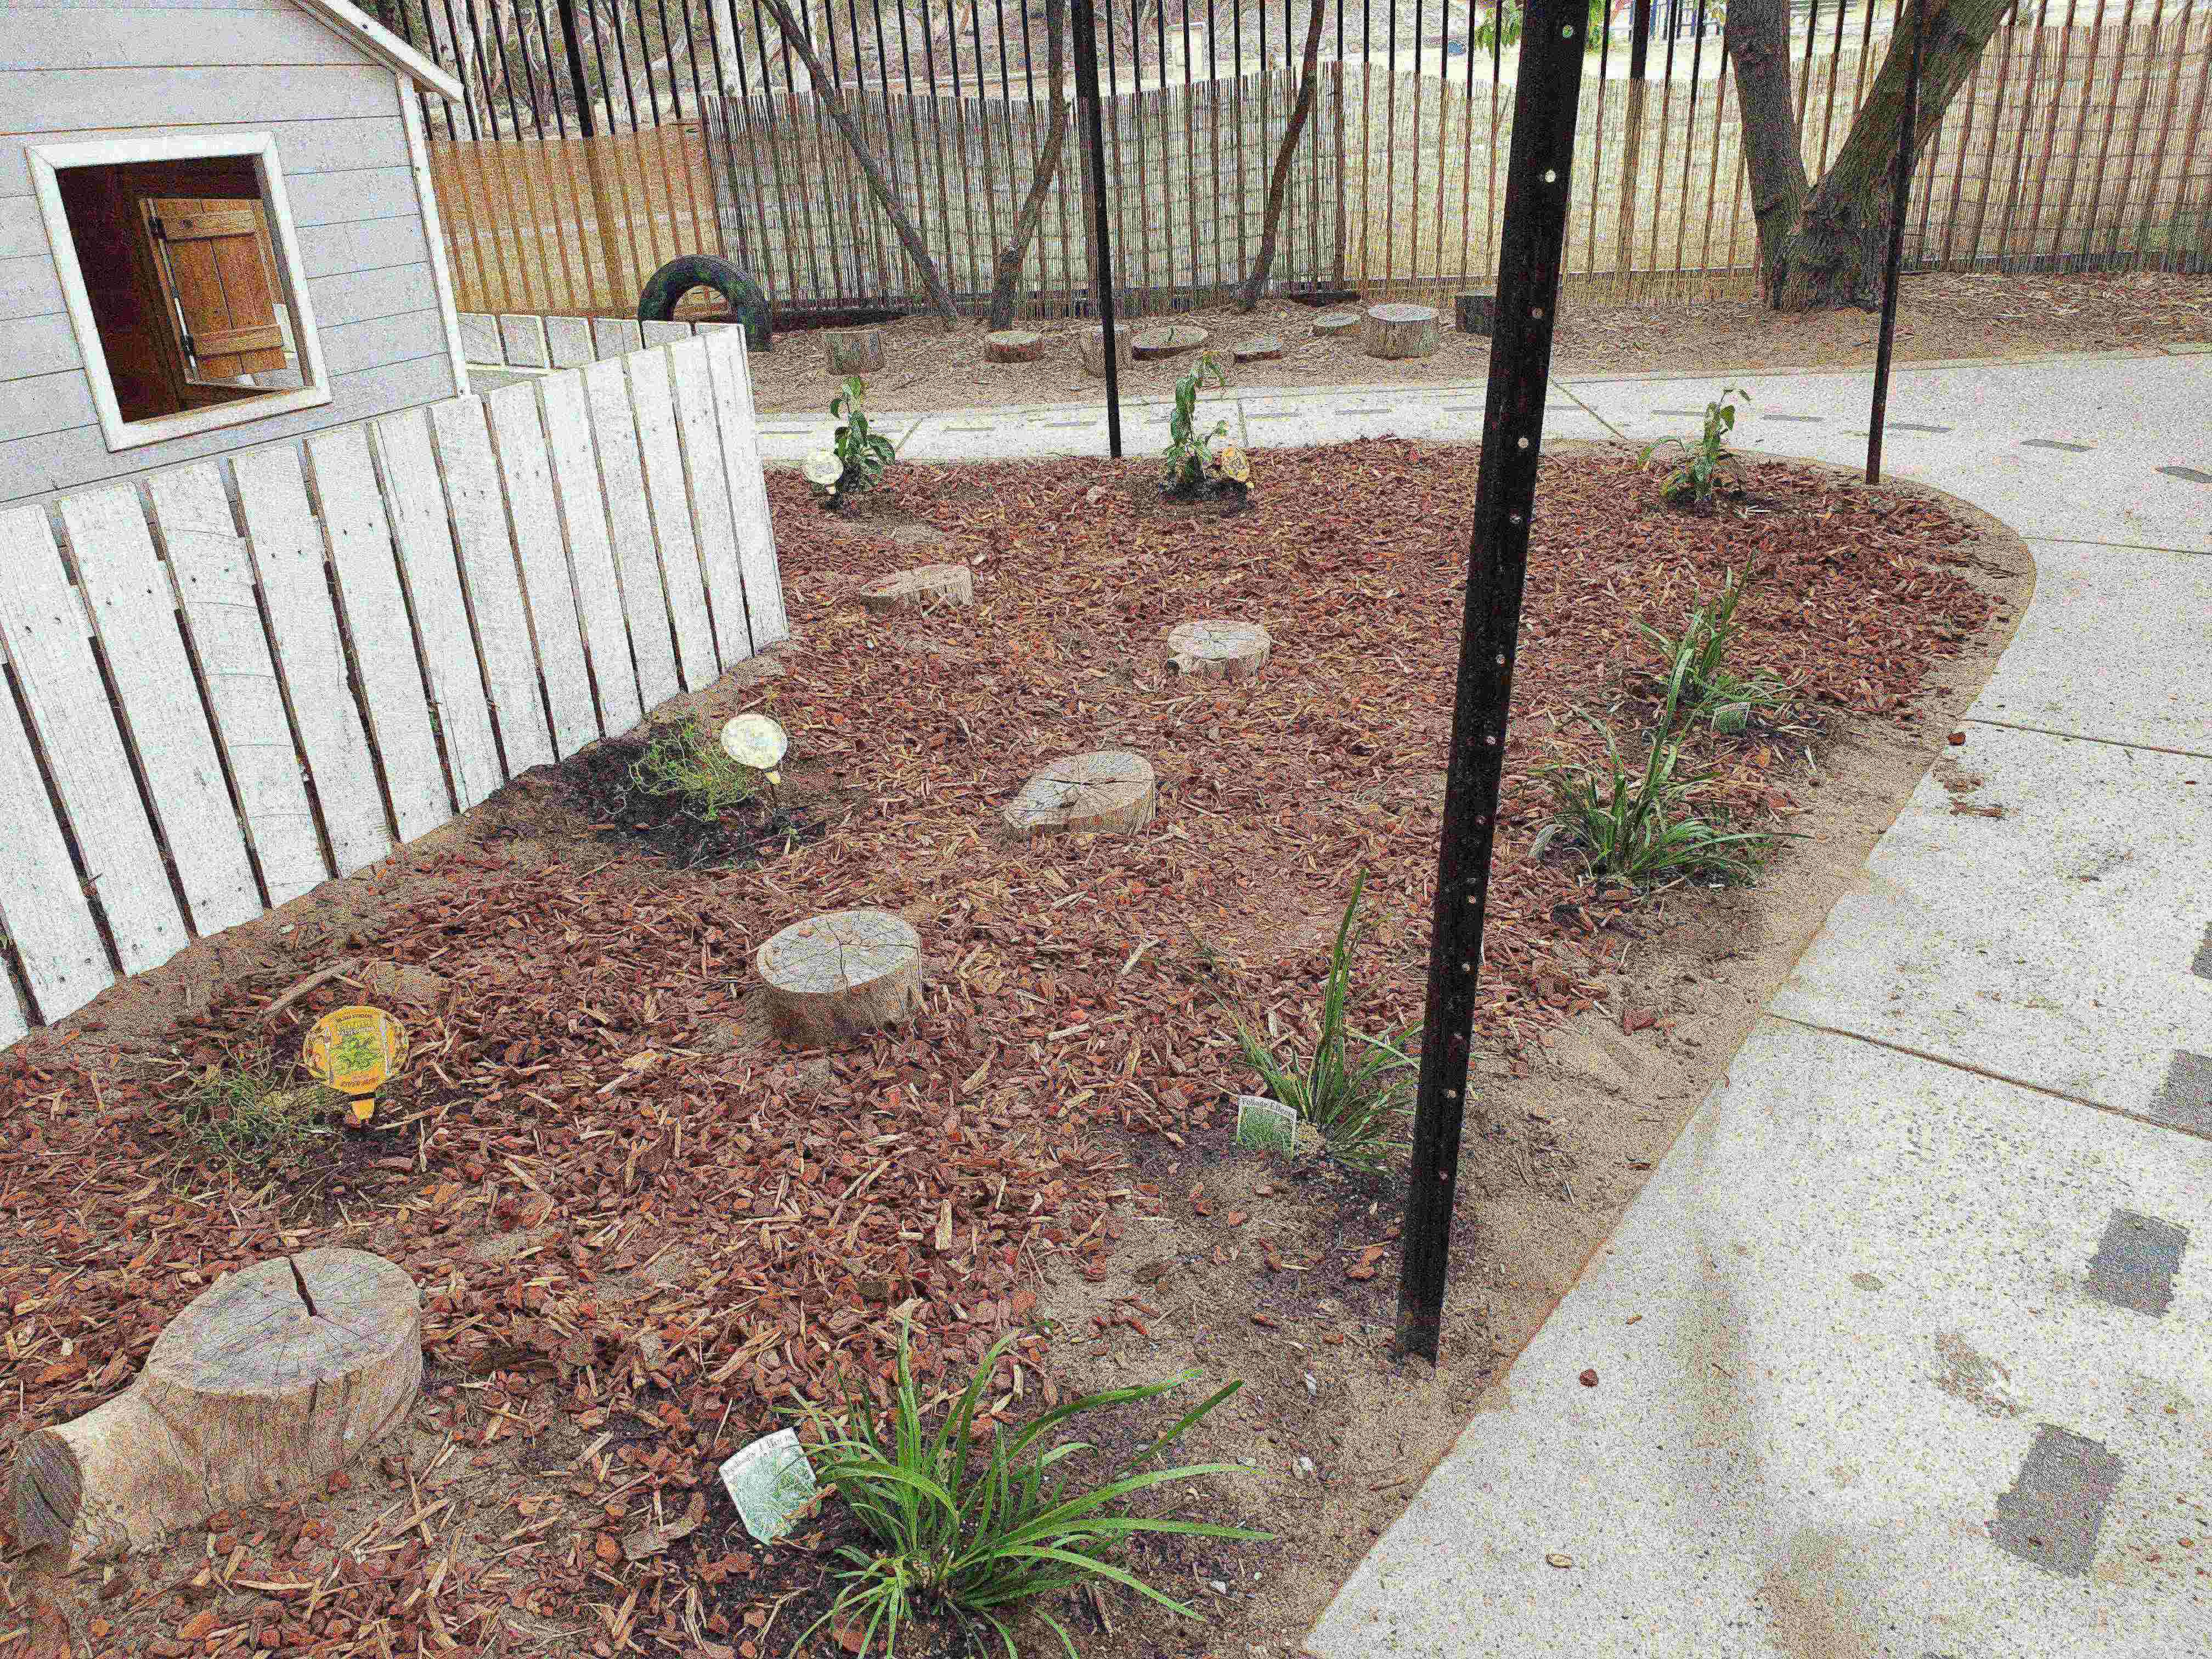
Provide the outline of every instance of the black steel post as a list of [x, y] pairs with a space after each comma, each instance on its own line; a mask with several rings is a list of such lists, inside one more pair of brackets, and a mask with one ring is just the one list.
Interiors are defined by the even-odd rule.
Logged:
[[1110, 238], [1106, 198], [1106, 166], [1099, 82], [1097, 36], [1093, 0], [1072, 0], [1073, 42], [1079, 100], [1085, 113], [1086, 140], [1091, 161], [1090, 177], [1093, 250], [1093, 287], [1103, 335], [1109, 453], [1115, 459], [1122, 456]]
[[1522, 40], [1496, 290], [1497, 302], [1443, 812], [1395, 1340], [1396, 1350], [1437, 1359], [1477, 987], [1561, 267], [1588, 15], [1587, 0], [1530, 0]]
[[1883, 295], [1869, 422], [1865, 479], [1871, 484], [1880, 482], [1905, 222], [1909, 206], [1911, 179], [1916, 157], [1917, 106], [1923, 59], [1926, 14], [1925, 0], [1912, 0], [1912, 37], [1907, 66], [1899, 144], [1894, 164], [1892, 213], [1886, 259]]

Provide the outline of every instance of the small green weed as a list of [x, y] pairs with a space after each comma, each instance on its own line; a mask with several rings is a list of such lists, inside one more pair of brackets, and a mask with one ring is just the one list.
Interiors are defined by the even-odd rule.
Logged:
[[[1402, 1115], [1418, 1073], [1419, 1061], [1406, 1051], [1413, 1030], [1382, 1039], [1350, 1033], [1347, 1018], [1352, 951], [1357, 937], [1357, 914], [1365, 880], [1364, 872], [1358, 876], [1334, 944], [1314, 1054], [1309, 1062], [1285, 1057], [1239, 1023], [1238, 1036], [1245, 1062], [1259, 1075], [1269, 1093], [1316, 1127], [1330, 1154], [1348, 1167], [1371, 1172], [1401, 1146], [1390, 1137], [1394, 1119]], [[1354, 1045], [1367, 1051], [1354, 1059]]]
[[185, 1096], [183, 1112], [191, 1139], [210, 1155], [235, 1164], [255, 1167], [273, 1164], [331, 1133], [331, 1118], [342, 1097], [319, 1085], [290, 1085], [266, 1064], [210, 1068], [193, 1083]]
[[717, 738], [696, 717], [653, 729], [644, 753], [630, 765], [630, 782], [641, 793], [659, 798], [681, 798], [691, 817], [712, 823], [752, 799], [758, 792], [759, 774], [733, 760], [723, 750]]
[[1751, 581], [1727, 572], [1719, 599], [1709, 605], [1702, 600], [1692, 609], [1680, 636], [1671, 637], [1639, 621], [1634, 627], [1661, 659], [1668, 702], [1685, 724], [1704, 720], [1721, 732], [1741, 732], [1754, 710], [1780, 711], [1791, 702], [1786, 684], [1771, 676], [1741, 677], [1726, 667], [1725, 659], [1738, 632], [1735, 614]]
[[[933, 1429], [925, 1425], [923, 1398], [913, 1376], [907, 1339], [902, 1338], [890, 1424], [880, 1429], [866, 1399], [849, 1400], [841, 1422], [809, 1411], [822, 1443], [811, 1449], [819, 1485], [836, 1492], [873, 1542], [840, 1549], [842, 1589], [830, 1610], [799, 1638], [799, 1650], [825, 1622], [859, 1634], [858, 1659], [878, 1651], [894, 1659], [901, 1628], [925, 1613], [949, 1609], [991, 1626], [1009, 1659], [1019, 1659], [1010, 1618], [1024, 1605], [1090, 1581], [1119, 1583], [1188, 1618], [1199, 1616], [1110, 1558], [1133, 1535], [1145, 1532], [1259, 1542], [1270, 1535], [1215, 1523], [1127, 1516], [1122, 1501], [1152, 1488], [1246, 1470], [1234, 1463], [1142, 1468], [1243, 1387], [1235, 1382], [1217, 1391], [1094, 1487], [1071, 1486], [1059, 1472], [1064, 1459], [1093, 1449], [1085, 1443], [1047, 1441], [1059, 1425], [1100, 1409], [1153, 1400], [1193, 1379], [1190, 1373], [1162, 1382], [1112, 1389], [1061, 1403], [1014, 1431], [980, 1423], [977, 1415], [999, 1363], [1014, 1340], [1009, 1335], [989, 1349], [957, 1401]], [[1063, 1624], [1041, 1604], [1034, 1609], [1073, 1659], [1076, 1646]]]
[[803, 470], [833, 509], [876, 485], [896, 456], [894, 442], [871, 429], [865, 409], [866, 389], [862, 376], [848, 376], [829, 409], [832, 416], [842, 418], [834, 434], [832, 449], [811, 455]]
[[1741, 465], [1725, 441], [1737, 421], [1736, 399], [1751, 402], [1748, 392], [1737, 386], [1725, 387], [1720, 398], [1706, 404], [1701, 437], [1693, 444], [1669, 436], [1645, 447], [1639, 453], [1638, 466], [1650, 468], [1659, 456], [1670, 449], [1680, 458], [1660, 483], [1661, 495], [1667, 502], [1706, 514], [1713, 510], [1721, 483], [1741, 480]]
[[1164, 453], [1167, 463], [1163, 482], [1168, 495], [1178, 497], [1196, 496], [1205, 489], [1214, 464], [1214, 441], [1228, 434], [1227, 422], [1217, 421], [1211, 429], [1200, 434], [1196, 426], [1196, 408], [1200, 394], [1209, 376], [1215, 385], [1226, 387], [1226, 378], [1213, 354], [1202, 352], [1190, 371], [1177, 380], [1169, 439]]

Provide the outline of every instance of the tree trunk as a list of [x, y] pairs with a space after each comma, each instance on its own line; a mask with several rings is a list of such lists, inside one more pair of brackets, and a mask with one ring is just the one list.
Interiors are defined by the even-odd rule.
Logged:
[[1795, 113], [1789, 54], [1789, 0], [1730, 0], [1724, 23], [1724, 45], [1737, 78], [1743, 147], [1758, 235], [1762, 277], [1775, 269], [1808, 193], [1809, 183], [1802, 156]]
[[1047, 0], [1045, 27], [1048, 37], [1048, 79], [1051, 88], [1048, 136], [1029, 191], [1012, 228], [1008, 243], [997, 252], [987, 326], [991, 332], [1004, 331], [1012, 325], [1017, 281], [1041, 218], [1042, 206], [1060, 168], [1068, 118], [1067, 100], [1063, 84], [1063, 25], [1066, 0]]
[[1319, 52], [1323, 23], [1323, 0], [1311, 0], [1297, 97], [1273, 163], [1259, 248], [1238, 299], [1239, 310], [1250, 313], [1255, 307], [1272, 267], [1280, 218], [1285, 206], [1294, 152], [1310, 115], [1315, 99]]
[[948, 330], [960, 323], [957, 307], [919, 231], [898, 202], [879, 163], [870, 153], [842, 96], [786, 0], [765, 0], [786, 44], [805, 64], [817, 94], [860, 167], [878, 204], [890, 220], [905, 251], [922, 277], [933, 308], [941, 316]]

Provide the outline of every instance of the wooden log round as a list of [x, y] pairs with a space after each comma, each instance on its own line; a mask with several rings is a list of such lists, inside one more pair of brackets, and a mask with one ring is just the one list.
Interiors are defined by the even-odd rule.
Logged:
[[185, 1307], [155, 1340], [139, 1377], [120, 1395], [72, 1422], [33, 1432], [19, 1443], [12, 1476], [17, 1541], [57, 1548], [65, 1567], [158, 1545], [166, 1534], [221, 1510], [255, 1504], [319, 1481], [400, 1425], [416, 1400], [422, 1372], [420, 1296], [411, 1278], [396, 1264], [361, 1250], [326, 1248], [263, 1261], [225, 1277]]
[[[1091, 377], [1103, 379], [1105, 373], [1105, 354], [1103, 328], [1095, 326], [1085, 331], [1079, 337], [1079, 349], [1083, 368]], [[1125, 325], [1115, 330], [1115, 352], [1118, 366], [1126, 367], [1131, 362], [1131, 331]]]
[[1166, 632], [1166, 644], [1170, 665], [1182, 675], [1243, 679], [1256, 674], [1267, 660], [1273, 647], [1270, 635], [1262, 625], [1233, 620], [1209, 619], [1179, 623]]
[[1156, 811], [1157, 790], [1154, 769], [1142, 756], [1132, 752], [1108, 750], [1079, 755], [1054, 761], [1032, 776], [1003, 811], [1007, 823], [1024, 834], [1102, 832], [1138, 833], [1152, 823]]
[[831, 1046], [865, 1032], [904, 1023], [919, 1011], [922, 1002], [921, 940], [915, 929], [895, 914], [861, 908], [815, 916], [783, 929], [760, 947], [755, 962], [766, 991], [771, 1025], [777, 1036], [811, 1046]]
[[966, 606], [974, 603], [972, 568], [963, 563], [937, 563], [912, 568], [880, 580], [860, 591], [860, 603], [872, 612], [886, 613], [905, 610], [931, 610], [947, 605]]
[[1370, 307], [1365, 314], [1364, 350], [1369, 356], [1393, 360], [1424, 357], [1435, 354], [1441, 343], [1441, 330], [1438, 314], [1433, 307], [1412, 304], [1389, 303]]
[[1363, 321], [1358, 313], [1340, 311], [1322, 313], [1315, 317], [1312, 323], [1312, 331], [1316, 337], [1333, 337], [1347, 335], [1360, 328]]
[[1133, 336], [1131, 351], [1136, 361], [1165, 360], [1200, 349], [1211, 339], [1208, 331], [1192, 324], [1174, 324], [1142, 331]]
[[1455, 305], [1456, 327], [1462, 333], [1488, 337], [1492, 333], [1495, 321], [1496, 295], [1488, 292], [1468, 292], [1456, 295]]
[[1043, 336], [1033, 331], [1007, 330], [986, 334], [984, 343], [985, 356], [991, 362], [1003, 363], [1033, 361], [1042, 357], [1044, 351]]
[[881, 327], [868, 327], [823, 331], [822, 337], [828, 373], [838, 376], [876, 373], [885, 368], [887, 343]]
[[1280, 359], [1285, 354], [1284, 342], [1275, 335], [1261, 335], [1249, 338], [1236, 344], [1232, 349], [1233, 359], [1238, 362]]

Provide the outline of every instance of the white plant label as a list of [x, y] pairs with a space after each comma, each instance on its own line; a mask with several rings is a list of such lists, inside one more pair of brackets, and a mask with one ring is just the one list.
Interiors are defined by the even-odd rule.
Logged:
[[769, 775], [771, 781], [776, 781], [776, 769], [789, 749], [788, 733], [777, 721], [764, 714], [749, 713], [736, 716], [723, 726], [720, 741], [724, 752], [738, 764]]
[[1238, 1096], [1236, 1139], [1240, 1146], [1277, 1152], [1295, 1157], [1298, 1151], [1299, 1117], [1292, 1107], [1264, 1097]]
[[793, 1430], [785, 1429], [763, 1437], [742, 1448], [720, 1466], [720, 1474], [748, 1533], [762, 1544], [774, 1544], [785, 1535], [818, 1494], [812, 1468]]

